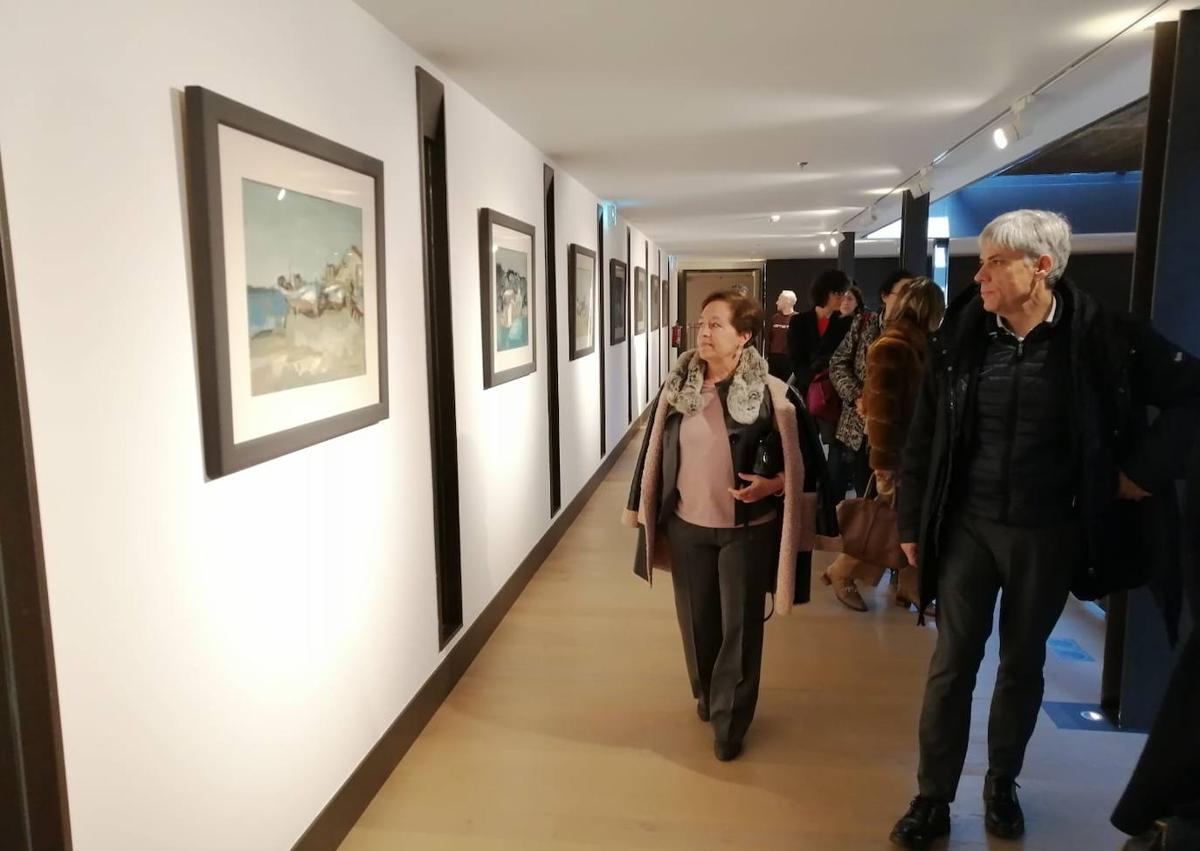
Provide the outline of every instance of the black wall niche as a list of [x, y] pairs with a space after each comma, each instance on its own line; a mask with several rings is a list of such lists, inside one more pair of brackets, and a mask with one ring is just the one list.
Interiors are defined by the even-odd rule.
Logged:
[[543, 164], [544, 200], [547, 313], [548, 444], [550, 487], [550, 513], [552, 517], [561, 509], [560, 402], [559, 391], [557, 287], [554, 170], [548, 165]]

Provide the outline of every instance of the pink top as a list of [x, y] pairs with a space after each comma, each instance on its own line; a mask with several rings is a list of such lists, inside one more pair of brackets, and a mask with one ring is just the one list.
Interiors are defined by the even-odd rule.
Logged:
[[684, 417], [680, 427], [680, 464], [677, 479], [679, 498], [676, 513], [685, 522], [708, 528], [735, 528], [735, 501], [728, 489], [734, 487], [732, 455], [721, 402], [713, 384], [704, 383], [701, 393], [702, 407], [696, 414]]

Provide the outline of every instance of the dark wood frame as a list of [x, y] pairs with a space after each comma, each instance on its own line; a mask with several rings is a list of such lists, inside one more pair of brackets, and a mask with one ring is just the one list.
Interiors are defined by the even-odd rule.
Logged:
[[[206, 468], [209, 477], [215, 478], [324, 441], [388, 418], [388, 392], [385, 267], [384, 181], [383, 162], [195, 85], [185, 89], [185, 140], [189, 219], [196, 315], [197, 348]], [[240, 443], [233, 442], [228, 319], [226, 308], [226, 273], [218, 128], [221, 124], [374, 179], [379, 399], [377, 403]]]
[[[610, 345], [616, 345], [627, 342], [629, 335], [629, 324], [630, 320], [628, 298], [629, 277], [627, 264], [623, 261], [614, 258], [609, 261], [609, 306], [612, 322], [609, 341]], [[623, 304], [623, 322], [617, 323], [615, 316], [615, 309], [618, 304]]]
[[595, 352], [598, 333], [596, 326], [596, 306], [599, 302], [597, 297], [599, 287], [594, 287], [592, 294], [593, 309], [592, 307], [593, 323], [592, 346], [577, 350], [575, 346], [576, 334], [576, 322], [574, 306], [579, 284], [577, 277], [577, 260], [580, 255], [591, 258], [593, 270], [593, 285], [595, 285], [598, 269], [596, 252], [572, 242], [568, 248], [568, 324], [570, 361], [585, 357]]
[[[483, 347], [483, 381], [486, 389], [535, 373], [537, 366], [536, 230], [534, 226], [498, 212], [490, 208], [481, 208], [479, 214], [481, 316], [481, 336]], [[529, 235], [531, 245], [527, 289], [529, 300], [528, 324], [530, 337], [531, 358], [530, 363], [495, 372], [492, 354], [494, 335], [492, 324], [494, 312], [491, 295], [491, 284], [493, 269], [491, 231], [494, 224]]]
[[661, 326], [661, 305], [660, 276], [657, 274], [651, 274], [649, 278], [649, 307], [648, 312], [649, 320], [648, 325], [650, 331], [657, 331]]
[[449, 243], [444, 85], [424, 69], [416, 67], [418, 149], [420, 160], [424, 300], [427, 358], [427, 384], [429, 416], [439, 650], [444, 649], [463, 626], [461, 558], [461, 530], [459, 522], [459, 468], [458, 464], [453, 316]]
[[[647, 270], [644, 266], [636, 266], [633, 271], [633, 337], [648, 333], [648, 313]], [[638, 328], [639, 293], [641, 298], [640, 304], [641, 310], [641, 329]], [[639, 282], [639, 272], [641, 277]]]
[[32, 444], [3, 180], [0, 172], [0, 466], [5, 472], [0, 478], [0, 720], [0, 846], [15, 851], [68, 851], [72, 847], [55, 667]]

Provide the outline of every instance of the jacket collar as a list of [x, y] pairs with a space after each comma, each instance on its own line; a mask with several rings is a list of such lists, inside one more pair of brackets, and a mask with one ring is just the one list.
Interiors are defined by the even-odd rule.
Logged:
[[[732, 419], [742, 425], [750, 425], [758, 419], [765, 395], [768, 364], [752, 345], [743, 350], [740, 359], [731, 377], [718, 386], [727, 389], [725, 401], [727, 410]], [[663, 392], [665, 403], [687, 417], [701, 411], [705, 364], [696, 350], [690, 350], [683, 353], [676, 361], [665, 383]]]

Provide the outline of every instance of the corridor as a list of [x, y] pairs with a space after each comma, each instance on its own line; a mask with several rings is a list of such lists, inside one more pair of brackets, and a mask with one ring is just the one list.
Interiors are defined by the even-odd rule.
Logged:
[[[915, 615], [889, 606], [882, 584], [866, 616], [846, 610], [817, 581], [811, 603], [767, 625], [762, 692], [743, 756], [728, 764], [713, 759], [710, 728], [696, 719], [690, 699], [668, 577], [658, 573], [653, 590], [632, 575], [629, 562], [636, 535], [618, 524], [638, 446], [635, 441], [624, 454], [342, 845], [342, 851], [530, 849], [769, 849], [860, 851], [889, 848], [888, 831], [914, 791], [917, 716], [934, 629], [915, 627]], [[971, 746], [952, 820], [950, 849], [1116, 850], [1123, 840], [1107, 820], [1145, 739], [1141, 734], [1058, 730], [1043, 710], [1020, 783], [1029, 829], [1023, 842], [1004, 842], [985, 835], [980, 797], [986, 764], [986, 715], [998, 652], [993, 634], [976, 691]], [[1072, 599], [1053, 637], [1073, 640], [1096, 661], [1074, 661], [1052, 652], [1048, 656], [1046, 701], [1095, 702], [1104, 635], [1101, 615]]]

